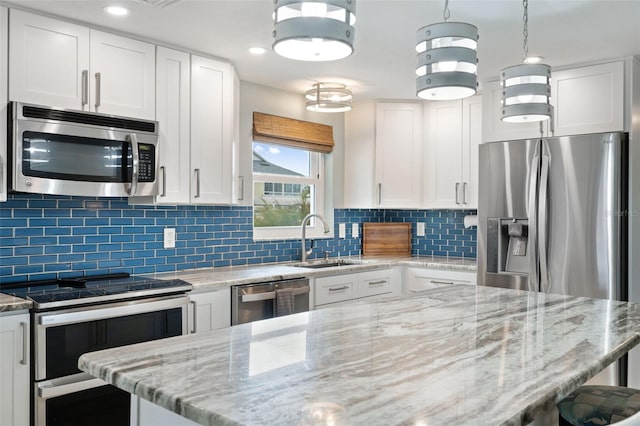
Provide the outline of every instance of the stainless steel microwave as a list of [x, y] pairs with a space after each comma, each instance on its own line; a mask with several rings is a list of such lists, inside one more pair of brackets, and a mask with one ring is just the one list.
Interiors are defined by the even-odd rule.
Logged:
[[59, 109], [14, 102], [9, 107], [9, 174], [11, 191], [45, 194], [116, 197], [158, 195], [157, 173], [158, 165], [158, 125], [156, 121], [142, 120], [96, 113]]

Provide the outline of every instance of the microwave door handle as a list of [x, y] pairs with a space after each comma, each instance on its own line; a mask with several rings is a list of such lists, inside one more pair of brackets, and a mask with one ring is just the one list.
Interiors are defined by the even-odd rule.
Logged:
[[128, 137], [131, 145], [132, 151], [132, 173], [131, 184], [129, 192], [129, 196], [133, 196], [136, 194], [137, 190], [139, 175], [139, 152], [137, 140], [137, 137], [135, 133], [131, 133]]

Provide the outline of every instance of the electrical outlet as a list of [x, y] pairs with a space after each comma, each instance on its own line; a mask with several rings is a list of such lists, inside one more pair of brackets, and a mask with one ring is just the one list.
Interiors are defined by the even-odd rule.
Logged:
[[421, 222], [418, 222], [417, 225], [417, 236], [425, 236], [425, 223]]
[[340, 223], [339, 226], [339, 238], [346, 238], [346, 224], [344, 223]]
[[359, 237], [359, 224], [357, 223], [353, 223], [352, 225], [352, 229], [351, 233], [353, 238], [355, 238]]
[[165, 228], [164, 231], [164, 247], [165, 249], [170, 248], [175, 248], [176, 235], [176, 231], [175, 228]]

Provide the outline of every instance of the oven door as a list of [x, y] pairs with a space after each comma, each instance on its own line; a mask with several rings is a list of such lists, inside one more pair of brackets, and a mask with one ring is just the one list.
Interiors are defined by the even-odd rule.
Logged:
[[78, 373], [77, 363], [80, 355], [89, 352], [180, 335], [187, 334], [187, 310], [189, 298], [183, 295], [137, 300], [57, 311], [33, 313], [35, 368], [34, 377], [36, 381], [58, 378]]
[[72, 376], [35, 383], [35, 426], [130, 426], [130, 402], [131, 394], [109, 385], [104, 382], [85, 373], [81, 373]]

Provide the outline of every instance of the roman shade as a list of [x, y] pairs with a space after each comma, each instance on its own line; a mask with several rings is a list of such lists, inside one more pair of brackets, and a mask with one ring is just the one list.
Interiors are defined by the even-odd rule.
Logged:
[[332, 126], [277, 116], [257, 112], [253, 112], [253, 135], [254, 141], [260, 141], [270, 143], [275, 143], [322, 153], [330, 153], [333, 149], [334, 143]]

